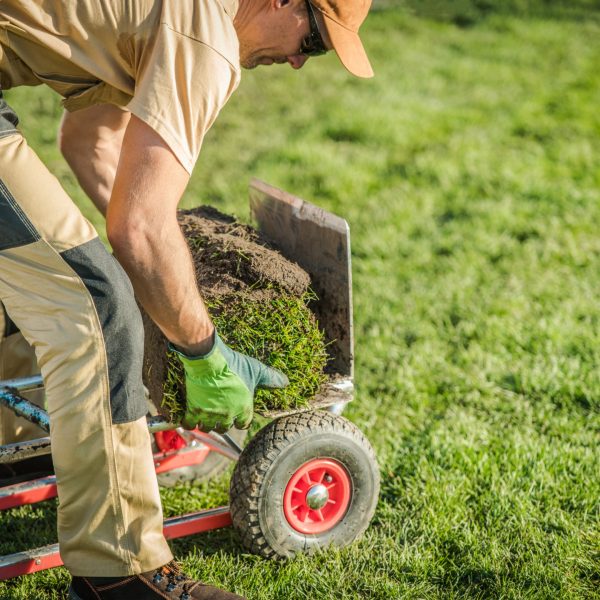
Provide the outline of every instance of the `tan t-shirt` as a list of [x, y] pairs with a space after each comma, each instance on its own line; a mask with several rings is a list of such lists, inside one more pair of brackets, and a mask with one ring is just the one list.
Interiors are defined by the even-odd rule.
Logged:
[[111, 103], [124, 107], [151, 126], [164, 139], [186, 169], [191, 172], [199, 153], [203, 138], [223, 106], [239, 83], [240, 73], [238, 40], [233, 25], [239, 0], [0, 0], [0, 89], [45, 83], [63, 96], [65, 109], [72, 111], [102, 103]]

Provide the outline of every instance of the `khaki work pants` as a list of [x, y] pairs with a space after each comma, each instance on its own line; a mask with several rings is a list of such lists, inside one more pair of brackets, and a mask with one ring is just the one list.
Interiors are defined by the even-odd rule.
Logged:
[[[118, 577], [152, 570], [173, 559], [162, 532], [162, 511], [145, 418], [146, 404], [141, 377], [143, 331], [131, 284], [118, 263], [105, 249], [94, 230], [16, 129], [12, 131], [6, 120], [0, 131], [0, 301], [35, 353], [44, 381], [46, 400], [51, 426], [52, 456], [58, 484], [58, 535], [62, 559], [72, 575]], [[5, 360], [2, 377], [20, 376], [23, 372], [9, 372], [18, 363]], [[2, 342], [2, 355], [19, 342], [15, 334]], [[8, 109], [0, 94], [0, 121]], [[20, 436], [39, 437], [40, 431], [17, 432]], [[6, 415], [1, 413], [3, 432]]]

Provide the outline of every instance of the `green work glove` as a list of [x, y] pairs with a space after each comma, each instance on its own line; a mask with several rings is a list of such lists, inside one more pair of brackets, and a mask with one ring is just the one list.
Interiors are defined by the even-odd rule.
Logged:
[[186, 381], [186, 410], [182, 422], [183, 427], [190, 429], [197, 427], [206, 432], [213, 430], [223, 434], [234, 426], [240, 429], [248, 428], [253, 418], [253, 398], [256, 387], [277, 388], [287, 387], [289, 381], [285, 374], [264, 364], [259, 361], [244, 354], [234, 351], [223, 342], [215, 330], [215, 342], [209, 354], [190, 358], [174, 348], [184, 366]]

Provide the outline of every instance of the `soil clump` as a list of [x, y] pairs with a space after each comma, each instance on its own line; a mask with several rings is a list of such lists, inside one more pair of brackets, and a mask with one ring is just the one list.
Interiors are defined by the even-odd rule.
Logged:
[[[259, 390], [255, 396], [255, 410], [285, 410], [308, 404], [325, 378], [323, 372], [327, 359], [323, 334], [309, 306], [315, 297], [310, 288], [310, 278], [302, 268], [282, 256], [258, 231], [209, 206], [203, 206], [178, 212], [178, 221], [191, 252], [199, 289], [222, 339], [232, 347], [284, 371], [290, 379], [290, 386], [284, 390]], [[153, 403], [162, 414], [176, 421], [183, 413], [185, 404], [185, 388], [182, 368], [161, 331], [142, 310], [145, 334], [144, 379]]]

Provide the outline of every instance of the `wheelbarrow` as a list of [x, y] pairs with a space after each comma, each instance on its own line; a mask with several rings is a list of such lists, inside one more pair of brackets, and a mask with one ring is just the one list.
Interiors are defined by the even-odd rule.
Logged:
[[[245, 549], [266, 558], [290, 557], [299, 552], [307, 553], [330, 545], [343, 546], [352, 542], [365, 531], [374, 513], [379, 493], [379, 473], [373, 449], [359, 429], [341, 415], [345, 405], [353, 399], [353, 325], [349, 227], [346, 221], [307, 202], [255, 179], [250, 184], [250, 211], [258, 229], [289, 259], [296, 262], [310, 274], [313, 289], [318, 297], [314, 309], [329, 343], [330, 358], [328, 379], [306, 410], [264, 413], [271, 421], [255, 434], [244, 449], [242, 444], [245, 433], [234, 430], [224, 435], [183, 430], [160, 416], [148, 417], [148, 428], [153, 437], [155, 467], [159, 484], [169, 486], [181, 480], [204, 480], [221, 472], [231, 460], [236, 462], [230, 484], [229, 505], [165, 519], [164, 532], [167, 539], [179, 538], [233, 524]], [[26, 391], [43, 387], [41, 375], [0, 382], [0, 404], [49, 432], [49, 415], [22, 396]], [[58, 543], [0, 557], [0, 581], [62, 565]], [[57, 497], [55, 476], [49, 475], [0, 488], [0, 511]], [[50, 437], [0, 446], [0, 464], [50, 454]]]

